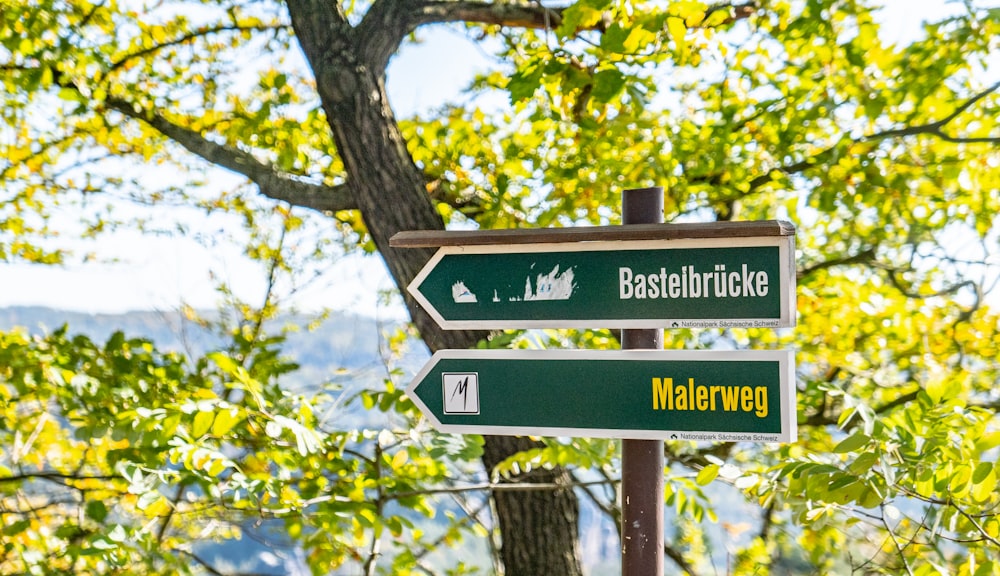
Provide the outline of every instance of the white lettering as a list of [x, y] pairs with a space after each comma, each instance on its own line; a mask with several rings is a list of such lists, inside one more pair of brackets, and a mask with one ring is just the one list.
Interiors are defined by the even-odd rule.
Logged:
[[715, 286], [714, 294], [716, 298], [724, 298], [728, 296], [725, 269], [725, 265], [716, 265], [715, 268], [714, 280]]
[[680, 284], [681, 286], [681, 279], [680, 275], [676, 274], [670, 274], [668, 279], [669, 295], [672, 298], [679, 298], [681, 295]]
[[742, 264], [742, 275], [743, 297], [755, 297], [756, 295], [753, 285], [753, 272], [749, 270], [747, 264]]
[[632, 286], [631, 282], [633, 274], [632, 269], [625, 267], [620, 267], [619, 270], [619, 294], [619, 298], [623, 300], [632, 299]]
[[645, 275], [640, 274], [636, 274], [634, 283], [635, 297], [637, 299], [646, 299], [646, 279]]
[[769, 282], [768, 275], [763, 271], [758, 271], [756, 278], [756, 287], [758, 296], [763, 297], [767, 295], [769, 286], [768, 287]]
[[648, 294], [649, 298], [654, 299], [660, 297], [660, 293], [659, 276], [655, 274], [651, 274], [647, 277], [648, 289]]
[[748, 264], [742, 264], [739, 271], [728, 271], [725, 264], [715, 264], [711, 271], [698, 270], [695, 265], [682, 265], [678, 272], [669, 273], [666, 267], [661, 267], [658, 272], [646, 274], [636, 274], [631, 267], [619, 266], [619, 296], [620, 300], [639, 299], [649, 299], [750, 298], [765, 297], [769, 294], [770, 280], [768, 273], [764, 271], [752, 270]]

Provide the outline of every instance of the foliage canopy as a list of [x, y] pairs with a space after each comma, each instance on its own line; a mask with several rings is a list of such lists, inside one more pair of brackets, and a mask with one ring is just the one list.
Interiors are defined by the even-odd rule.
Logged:
[[[318, 415], [335, 394], [291, 395], [280, 383], [295, 372], [262, 326], [280, 310], [279, 279], [292, 279], [329, 255], [333, 244], [382, 254], [397, 284], [405, 285], [428, 254], [392, 251], [386, 241], [397, 230], [454, 226], [497, 228], [617, 223], [621, 190], [652, 185], [666, 188], [666, 221], [788, 218], [798, 226], [799, 326], [794, 330], [670, 331], [667, 347], [796, 348], [800, 442], [782, 446], [667, 442], [667, 495], [678, 525], [665, 543], [670, 560], [690, 574], [711, 573], [711, 549], [725, 547], [733, 573], [797, 571], [985, 575], [1000, 570], [998, 316], [995, 310], [1000, 199], [1000, 83], [996, 78], [1000, 11], [968, 1], [904, 46], [883, 42], [875, 6], [865, 0], [808, 0], [712, 4], [699, 1], [582, 0], [566, 3], [461, 0], [275, 1], [1, 0], [0, 63], [4, 87], [0, 149], [0, 259], [55, 263], [67, 259], [53, 215], [82, 206], [82, 232], [95, 235], [124, 221], [90, 202], [94, 197], [239, 214], [250, 233], [246, 254], [265, 263], [271, 281], [263, 305], [240, 304], [225, 350], [190, 359], [117, 334], [103, 344], [60, 331], [42, 338], [11, 331], [0, 338], [0, 569], [34, 573], [219, 573], [192, 545], [192, 539], [233, 539], [248, 519], [279, 519], [316, 574], [356, 561], [369, 572], [428, 573], [427, 552], [471, 535], [492, 544], [503, 530], [502, 562], [518, 573], [503, 484], [471, 485], [531, 471], [553, 494], [595, 474], [613, 486], [619, 475], [615, 442], [546, 438], [509, 446], [498, 439], [440, 437], [417, 422], [396, 371], [356, 401], [393, 416], [382, 431], [344, 429]], [[424, 117], [395, 119], [385, 89], [387, 63], [403, 44], [437, 32], [432, 23], [460, 28], [496, 54], [496, 67], [476, 77], [469, 94], [505, 94], [507, 105], [446, 104]], [[428, 346], [616, 346], [606, 331], [495, 335], [442, 333], [412, 306], [415, 325]], [[714, 541], [704, 526], [717, 517], [707, 487], [741, 493], [751, 527], [727, 526], [729, 541]], [[243, 175], [247, 184], [214, 195], [197, 185], [214, 166]], [[413, 518], [433, 515], [445, 503], [451, 518], [431, 536]], [[614, 496], [581, 482], [577, 487], [617, 519]], [[300, 232], [307, 221], [335, 231], [310, 245]], [[137, 164], [172, 177], [158, 180], [120, 168]], [[498, 499], [498, 521], [488, 521], [488, 494]], [[478, 569], [455, 561], [448, 573]], [[569, 544], [570, 573], [580, 570]], [[471, 469], [481, 456], [488, 472]]]

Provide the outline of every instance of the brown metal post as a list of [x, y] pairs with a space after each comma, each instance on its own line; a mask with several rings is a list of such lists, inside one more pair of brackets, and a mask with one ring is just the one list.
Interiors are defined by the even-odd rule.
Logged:
[[[664, 449], [662, 441], [626, 439], [622, 441], [622, 526], [621, 530], [622, 548], [622, 576], [662, 576], [664, 553]], [[622, 202], [622, 225], [663, 223], [663, 189], [659, 187], [624, 190]], [[663, 333], [661, 329], [623, 329], [621, 339], [622, 349], [663, 349]]]

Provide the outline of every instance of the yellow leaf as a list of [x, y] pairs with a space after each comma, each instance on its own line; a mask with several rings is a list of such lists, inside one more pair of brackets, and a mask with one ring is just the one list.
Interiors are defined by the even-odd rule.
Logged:
[[391, 463], [393, 468], [398, 468], [405, 464], [408, 458], [407, 452], [404, 450], [400, 450], [394, 455]]
[[162, 26], [153, 26], [150, 30], [150, 34], [155, 42], [158, 44], [162, 44], [166, 42], [167, 38], [165, 28]]
[[[706, 28], [713, 28], [719, 26], [725, 22], [731, 15], [729, 10], [718, 9], [713, 11], [711, 15], [704, 23]], [[724, 43], [719, 46], [724, 48]]]
[[688, 54], [688, 45], [686, 39], [686, 35], [687, 29], [682, 19], [675, 17], [668, 17], [666, 21], [667, 30], [675, 45], [678, 59], [678, 63], [683, 63], [687, 60]]
[[708, 464], [697, 474], [696, 483], [701, 486], [709, 485], [718, 475], [720, 470], [719, 464]]
[[217, 412], [211, 428], [213, 435], [219, 437], [223, 436], [233, 428], [239, 420], [238, 415], [238, 411], [235, 407]]
[[151, 517], [156, 516], [158, 517], [166, 515], [170, 509], [170, 503], [162, 496], [148, 506], [145, 510], [146, 515]]
[[697, 10], [686, 16], [684, 20], [686, 26], [691, 27], [697, 27], [704, 21], [705, 17], [705, 11], [701, 10]]
[[214, 418], [214, 414], [209, 411], [200, 411], [195, 415], [192, 430], [192, 435], [194, 438], [198, 438], [204, 435], [211, 428]]

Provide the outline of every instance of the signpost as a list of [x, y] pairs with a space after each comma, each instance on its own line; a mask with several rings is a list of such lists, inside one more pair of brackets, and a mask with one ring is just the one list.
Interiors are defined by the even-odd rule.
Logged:
[[389, 241], [392, 248], [436, 247], [440, 248], [407, 289], [443, 329], [573, 328], [622, 328], [622, 351], [442, 350], [433, 355], [406, 392], [438, 430], [461, 433], [603, 437], [622, 438], [622, 572], [624, 576], [663, 576], [663, 440], [791, 442], [796, 438], [794, 355], [792, 351], [663, 351], [663, 327], [792, 327], [796, 321], [794, 226], [783, 221], [662, 224], [663, 192], [660, 187], [624, 191], [621, 226], [535, 230], [413, 231], [397, 234]]
[[437, 429], [447, 432], [477, 434], [568, 436], [713, 441], [789, 442], [796, 434], [792, 351], [558, 350], [446, 350], [435, 353], [405, 391]]
[[[662, 441], [642, 439], [622, 439], [621, 444], [621, 513], [621, 555], [623, 576], [663, 576], [664, 500], [664, 479], [665, 455]], [[622, 222], [626, 225], [662, 223], [664, 194], [660, 187], [624, 191], [622, 198]], [[622, 329], [621, 344], [623, 350], [642, 349], [662, 350], [663, 346], [663, 331], [655, 328], [643, 329]]]
[[407, 289], [444, 329], [552, 328], [787, 327], [795, 324], [794, 237], [776, 222], [771, 235], [720, 237], [669, 237], [677, 232], [664, 224], [663, 239], [603, 240], [601, 232], [593, 232], [591, 241], [476, 245], [442, 246]]

